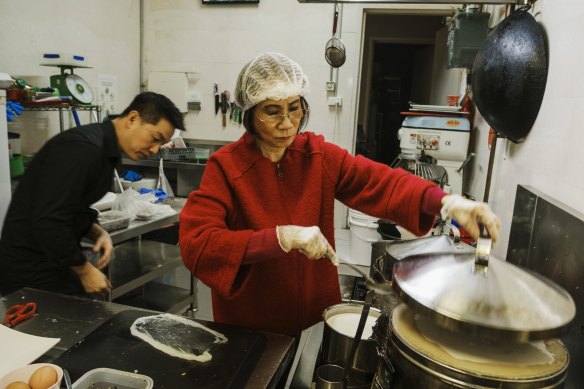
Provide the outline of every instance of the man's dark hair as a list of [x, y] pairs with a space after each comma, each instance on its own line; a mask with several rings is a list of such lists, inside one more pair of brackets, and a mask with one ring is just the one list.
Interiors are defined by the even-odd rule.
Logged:
[[127, 116], [133, 110], [137, 111], [143, 121], [149, 124], [156, 124], [163, 118], [169, 121], [176, 129], [185, 130], [184, 118], [182, 114], [170, 99], [163, 95], [153, 92], [144, 92], [137, 95], [128, 107], [122, 112], [121, 117]]

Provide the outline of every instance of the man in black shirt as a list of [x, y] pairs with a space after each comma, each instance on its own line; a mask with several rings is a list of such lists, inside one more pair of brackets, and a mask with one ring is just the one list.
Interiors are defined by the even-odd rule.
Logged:
[[[72, 294], [104, 293], [111, 288], [108, 278], [100, 271], [110, 262], [113, 246], [110, 235], [96, 223], [97, 212], [89, 207], [104, 196], [111, 187], [114, 168], [119, 161], [122, 153], [134, 161], [158, 152], [159, 147], [170, 140], [176, 128], [184, 131], [184, 121], [182, 115], [171, 101], [163, 95], [151, 92], [138, 94], [131, 104], [115, 119], [70, 129], [51, 138], [35, 156], [15, 190], [4, 223], [0, 240], [0, 294], [4, 295], [24, 287], [32, 287], [40, 289]], [[80, 241], [84, 236], [94, 242], [93, 251], [102, 253], [95, 267], [81, 253]]]

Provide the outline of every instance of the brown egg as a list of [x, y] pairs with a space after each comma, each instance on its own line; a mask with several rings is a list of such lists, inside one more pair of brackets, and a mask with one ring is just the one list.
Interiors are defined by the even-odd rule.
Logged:
[[50, 366], [44, 366], [37, 369], [29, 378], [28, 383], [32, 389], [47, 389], [56, 383], [58, 379], [58, 375], [56, 370]]
[[4, 389], [31, 389], [31, 388], [27, 383], [20, 381], [16, 381], [11, 383]]

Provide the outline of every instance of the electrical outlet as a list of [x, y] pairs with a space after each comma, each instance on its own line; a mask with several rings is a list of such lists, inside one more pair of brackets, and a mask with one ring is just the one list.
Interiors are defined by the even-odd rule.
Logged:
[[335, 97], [328, 97], [328, 105], [331, 106], [341, 106], [342, 104], [342, 97], [338, 96], [333, 96]]
[[326, 90], [330, 92], [334, 92], [336, 88], [335, 82], [331, 81], [327, 82], [326, 83]]

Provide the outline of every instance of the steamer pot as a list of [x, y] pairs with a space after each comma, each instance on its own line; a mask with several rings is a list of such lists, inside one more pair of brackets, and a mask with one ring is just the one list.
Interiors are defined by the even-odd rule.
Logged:
[[529, 343], [505, 343], [495, 344], [489, 341], [445, 330], [415, 312], [403, 303], [394, 310], [391, 322], [389, 338], [391, 359], [396, 370], [391, 386], [392, 389], [427, 388], [437, 389], [448, 388], [510, 388], [514, 389], [561, 388], [565, 379], [569, 362], [569, 354], [564, 344], [559, 339], [554, 339]]

